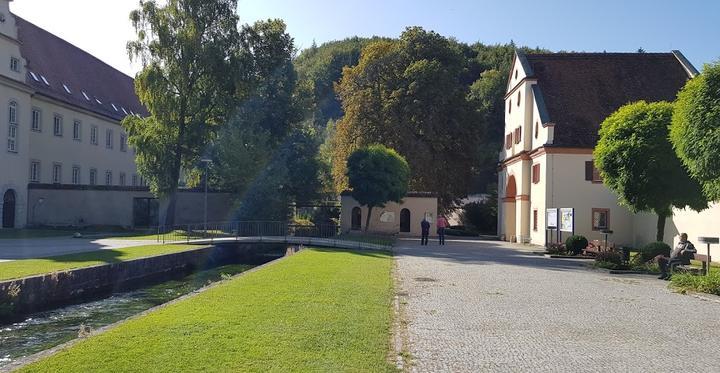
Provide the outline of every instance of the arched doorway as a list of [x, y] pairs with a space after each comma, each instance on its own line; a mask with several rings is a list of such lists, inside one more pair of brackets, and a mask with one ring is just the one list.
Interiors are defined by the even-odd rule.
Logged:
[[516, 202], [517, 188], [515, 178], [512, 174], [511, 176], [509, 176], [505, 190], [505, 196], [503, 199], [504, 221], [503, 223], [505, 236], [505, 240], [512, 242], [516, 240]]
[[400, 232], [405, 232], [403, 233], [411, 232], [411, 225], [410, 221], [411, 215], [409, 209], [405, 208], [401, 210], [400, 217]]
[[10, 189], [5, 192], [3, 199], [2, 222], [2, 228], [15, 228], [15, 217], [16, 197], [14, 189]]
[[362, 216], [360, 207], [354, 207], [351, 212], [351, 230], [361, 230], [361, 224]]

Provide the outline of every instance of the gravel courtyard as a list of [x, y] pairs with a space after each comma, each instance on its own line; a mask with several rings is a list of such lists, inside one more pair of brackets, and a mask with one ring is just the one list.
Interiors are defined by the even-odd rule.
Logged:
[[401, 239], [396, 246], [398, 286], [404, 329], [404, 346], [411, 359], [409, 370], [420, 372], [468, 372], [491, 371], [528, 372], [621, 372], [720, 371], [720, 302], [669, 292], [667, 283], [650, 276], [611, 275], [587, 269], [577, 261], [546, 258], [532, 254], [529, 248], [495, 241], [450, 241], [443, 247], [434, 242], [427, 246], [420, 246], [418, 241]]

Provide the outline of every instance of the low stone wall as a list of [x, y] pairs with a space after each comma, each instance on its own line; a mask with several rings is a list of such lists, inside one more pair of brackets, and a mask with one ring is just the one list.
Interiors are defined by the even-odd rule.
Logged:
[[176, 253], [107, 264], [0, 282], [0, 322], [10, 321], [23, 315], [64, 305], [82, 302], [97, 296], [123, 290], [134, 288], [188, 273], [194, 270], [200, 270], [228, 263], [261, 264], [283, 255], [286, 248], [283, 244], [239, 244], [233, 243], [200, 248]]

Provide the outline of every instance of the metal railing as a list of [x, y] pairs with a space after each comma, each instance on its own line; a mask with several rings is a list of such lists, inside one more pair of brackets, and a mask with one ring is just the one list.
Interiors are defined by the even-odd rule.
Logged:
[[235, 222], [220, 222], [176, 225], [172, 226], [160, 226], [155, 228], [158, 243], [182, 243], [203, 242], [238, 241], [249, 238], [285, 238], [294, 237], [326, 239], [344, 242], [353, 242], [367, 244], [380, 247], [391, 248], [395, 240], [395, 236], [382, 236], [358, 233], [343, 234], [339, 225], [332, 224], [299, 225], [288, 222], [270, 221], [237, 221]]

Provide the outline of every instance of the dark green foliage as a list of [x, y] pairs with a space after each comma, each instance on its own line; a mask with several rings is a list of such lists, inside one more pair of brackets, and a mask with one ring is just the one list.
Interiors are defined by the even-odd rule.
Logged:
[[479, 232], [486, 233], [492, 233], [497, 232], [497, 213], [496, 215], [497, 204], [488, 201], [486, 202], [474, 202], [466, 204], [461, 208], [460, 216], [460, 220], [465, 227], [470, 227]]
[[374, 144], [357, 150], [350, 155], [347, 162], [347, 174], [353, 197], [360, 204], [368, 207], [365, 229], [368, 230], [373, 207], [382, 207], [389, 201], [400, 202], [407, 192], [410, 169], [406, 160], [394, 150], [381, 145]]
[[690, 80], [679, 94], [675, 106], [670, 134], [672, 142], [678, 155], [688, 169], [691, 175], [702, 183], [705, 194], [711, 200], [720, 200], [720, 159], [718, 151], [720, 147], [720, 63], [706, 65], [702, 74]]
[[671, 252], [671, 247], [663, 242], [654, 242], [646, 245], [641, 248], [639, 253], [641, 262], [647, 262], [653, 259], [658, 255], [669, 256]]
[[671, 279], [673, 287], [683, 291], [690, 291], [707, 293], [709, 294], [720, 295], [720, 272], [715, 271], [706, 276], [700, 276], [689, 274], [674, 274]]
[[622, 267], [623, 263], [622, 256], [619, 252], [615, 251], [603, 251], [605, 252], [600, 252], [595, 256], [595, 260], [597, 265], [603, 268], [614, 269], [618, 269]]
[[569, 252], [574, 255], [579, 255], [588, 245], [588, 240], [584, 236], [578, 235], [572, 235], [566, 239], [565, 245], [568, 251]]
[[567, 254], [567, 249], [565, 245], [566, 244], [556, 243], [550, 243], [546, 248], [545, 252], [548, 254], [555, 255], [563, 255]]
[[699, 184], [689, 176], [685, 168], [675, 154], [668, 138], [668, 131], [673, 113], [673, 104], [665, 102], [649, 103], [641, 101], [621, 107], [601, 124], [600, 139], [594, 151], [595, 165], [600, 170], [604, 183], [618, 195], [620, 202], [634, 212], [643, 211], [654, 211], [658, 216], [657, 241], [662, 240], [665, 218], [671, 214], [671, 207], [683, 208], [687, 206], [699, 212], [708, 206]]

